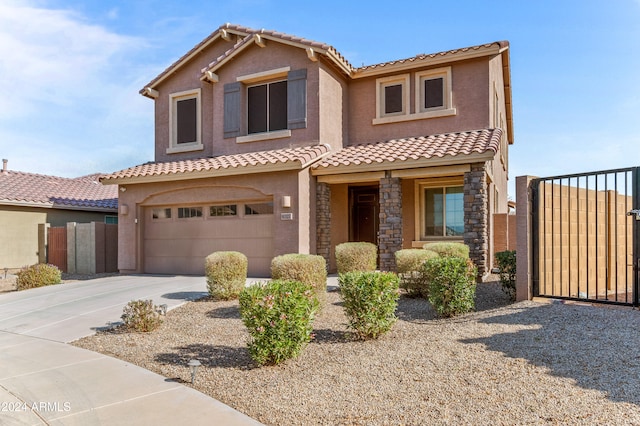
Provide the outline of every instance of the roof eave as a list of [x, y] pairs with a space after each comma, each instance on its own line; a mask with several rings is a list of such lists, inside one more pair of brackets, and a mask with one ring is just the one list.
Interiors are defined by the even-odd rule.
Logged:
[[215, 31], [193, 49], [186, 54], [174, 64], [165, 70], [152, 80], [138, 92], [145, 97], [154, 98], [148, 94], [148, 89], [154, 89], [174, 72], [210, 46], [214, 42], [222, 37], [222, 29], [227, 32], [245, 37], [250, 33], [233, 28], [227, 28], [224, 25]]
[[117, 213], [118, 208], [98, 207], [70, 206], [71, 205], [60, 204], [53, 202], [20, 201], [16, 200], [0, 200], [0, 205], [7, 206], [20, 207], [43, 208], [64, 210], [85, 211], [98, 212]]
[[148, 176], [143, 176], [101, 179], [101, 182], [105, 185], [111, 185], [116, 184], [120, 185], [131, 184], [154, 183], [163, 182], [201, 179], [239, 175], [301, 170], [305, 169], [326, 156], [330, 153], [327, 152], [312, 159], [306, 162], [298, 159], [284, 162], [234, 167], [178, 173], [167, 173]]
[[489, 46], [467, 51], [452, 53], [430, 57], [413, 61], [394, 64], [385, 65], [378, 67], [361, 71], [355, 70], [351, 76], [355, 79], [368, 77], [422, 67], [432, 66], [489, 56], [500, 54], [504, 47], [498, 43], [494, 43]]
[[312, 175], [316, 176], [327, 175], [353, 173], [386, 170], [396, 170], [449, 165], [455, 165], [480, 162], [489, 161], [495, 158], [496, 152], [492, 150], [488, 150], [482, 153], [475, 153], [465, 155], [461, 154], [453, 156], [449, 155], [441, 157], [434, 157], [426, 159], [422, 159], [401, 161], [390, 161], [374, 162], [366, 164], [350, 165], [343, 165], [311, 168]]
[[505, 104], [507, 127], [507, 139], [509, 144], [514, 144], [513, 116], [512, 95], [510, 61], [509, 46], [505, 46], [500, 51], [502, 59], [503, 77]]

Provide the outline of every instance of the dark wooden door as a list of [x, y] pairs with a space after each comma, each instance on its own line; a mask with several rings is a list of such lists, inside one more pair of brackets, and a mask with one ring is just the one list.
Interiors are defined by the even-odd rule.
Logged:
[[48, 251], [47, 255], [48, 257], [47, 262], [56, 266], [63, 272], [67, 272], [67, 238], [66, 227], [50, 227], [48, 230]]
[[351, 213], [350, 222], [350, 241], [361, 242], [369, 242], [377, 245], [379, 220], [379, 205], [378, 198], [379, 190], [376, 185], [375, 187], [350, 187], [350, 194]]

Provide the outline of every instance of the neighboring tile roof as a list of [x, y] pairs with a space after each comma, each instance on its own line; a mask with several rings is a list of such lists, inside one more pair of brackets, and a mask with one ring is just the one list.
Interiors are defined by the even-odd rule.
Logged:
[[0, 204], [19, 204], [79, 210], [112, 210], [117, 211], [118, 203], [117, 187], [108, 187], [99, 183], [100, 174], [95, 174], [74, 178], [64, 178], [9, 170], [5, 172], [0, 171]]
[[215, 176], [222, 176], [241, 173], [247, 174], [290, 169], [301, 169], [308, 166], [330, 151], [329, 145], [316, 145], [311, 146], [247, 153], [169, 162], [149, 163], [133, 167], [103, 176], [100, 180], [104, 183], [119, 183], [114, 181], [125, 179], [150, 178], [165, 176], [172, 177], [179, 175], [184, 178], [195, 178]]
[[[390, 140], [389, 141], [348, 146], [324, 158], [313, 166], [313, 170], [318, 174], [336, 168], [378, 165], [382, 167], [383, 163], [392, 163], [394, 167], [402, 167], [404, 163], [425, 162], [425, 166], [429, 164], [427, 160], [438, 158], [464, 156], [469, 156], [474, 154], [497, 153], [502, 133], [501, 129], [485, 129], [465, 132], [434, 135]], [[384, 167], [393, 167], [387, 164]]]
[[490, 48], [494, 45], [501, 48], [509, 47], [508, 41], [500, 41], [496, 42], [456, 49], [430, 54], [420, 54], [406, 59], [394, 60], [377, 64], [367, 65], [353, 69], [355, 73], [383, 68], [389, 66], [409, 63], [421, 61], [427, 59], [431, 59], [439, 57], [444, 57], [456, 54], [477, 51], [484, 49]]

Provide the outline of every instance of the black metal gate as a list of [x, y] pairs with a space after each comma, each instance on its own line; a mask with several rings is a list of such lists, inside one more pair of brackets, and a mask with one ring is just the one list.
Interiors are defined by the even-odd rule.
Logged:
[[639, 198], [640, 182], [640, 168], [626, 168], [536, 179], [532, 181], [532, 250], [533, 294], [538, 296], [638, 306], [638, 277], [640, 248], [638, 235], [640, 220]]

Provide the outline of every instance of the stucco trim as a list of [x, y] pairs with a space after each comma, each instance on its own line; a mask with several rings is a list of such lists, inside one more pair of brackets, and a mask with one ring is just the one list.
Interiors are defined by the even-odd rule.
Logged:
[[435, 177], [456, 175], [465, 173], [470, 171], [470, 164], [461, 164], [459, 165], [443, 166], [420, 168], [415, 169], [395, 170], [391, 172], [391, 177], [408, 178], [420, 178]]
[[411, 169], [438, 166], [443, 166], [464, 164], [489, 161], [495, 158], [496, 154], [493, 150], [480, 154], [476, 154], [453, 156], [446, 156], [434, 158], [402, 161], [390, 161], [372, 162], [367, 164], [349, 165], [341, 165], [322, 168], [316, 168], [312, 169], [312, 175], [318, 176], [373, 171]]
[[376, 172], [352, 173], [318, 176], [317, 181], [321, 183], [334, 184], [354, 183], [371, 182], [376, 182], [385, 177], [385, 171], [378, 171]]

